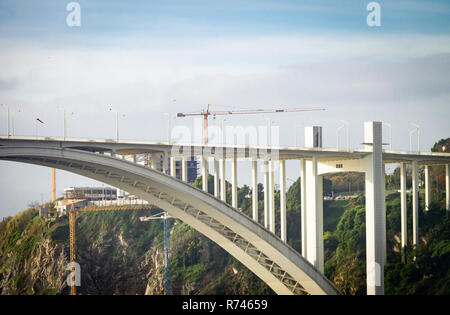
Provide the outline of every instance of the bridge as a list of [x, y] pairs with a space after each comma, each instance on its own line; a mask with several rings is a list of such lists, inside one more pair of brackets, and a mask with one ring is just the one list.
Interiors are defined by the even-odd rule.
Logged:
[[[382, 149], [382, 122], [365, 122], [364, 127], [364, 148], [359, 150], [322, 149], [321, 127], [315, 126], [305, 128], [305, 148], [289, 147], [184, 144], [151, 142], [25, 137], [0, 137], [0, 159], [44, 166], [61, 169], [97, 180], [134, 194], [188, 224], [219, 245], [242, 263], [279, 294], [340, 294], [339, 290], [324, 276], [323, 217], [323, 174], [354, 171], [365, 174], [366, 242], [367, 294], [384, 294], [384, 266], [386, 262], [386, 238], [385, 165], [391, 163], [401, 163], [401, 238], [403, 248], [407, 242], [406, 164], [412, 164], [412, 181], [413, 245], [419, 244], [418, 199], [418, 165], [425, 166], [425, 208], [430, 204], [429, 166], [445, 165], [446, 185], [446, 209], [450, 211], [450, 153], [402, 152]], [[286, 160], [299, 161], [301, 168], [301, 231], [302, 248], [301, 255], [287, 244], [286, 225]], [[248, 217], [237, 209], [237, 193], [238, 177], [237, 160], [243, 158], [250, 159], [252, 163], [252, 218]], [[202, 159], [202, 177], [207, 179], [209, 159], [213, 160], [214, 194], [207, 193], [207, 181], [203, 180], [202, 191], [187, 183], [187, 161], [192, 155]], [[257, 172], [258, 163], [264, 163], [264, 225], [259, 224], [257, 187], [258, 183]], [[279, 160], [280, 174], [280, 212], [275, 214], [274, 181], [274, 164]], [[231, 160], [231, 184], [232, 200], [231, 205], [226, 203], [225, 160]], [[136, 154], [147, 154], [150, 159], [149, 167], [136, 164]], [[177, 160], [181, 160], [181, 180], [175, 177], [175, 164]], [[275, 216], [280, 215], [280, 231], [275, 231]], [[158, 171], [157, 161], [162, 161], [162, 171]], [[132, 162], [123, 159], [128, 155], [132, 156]]]

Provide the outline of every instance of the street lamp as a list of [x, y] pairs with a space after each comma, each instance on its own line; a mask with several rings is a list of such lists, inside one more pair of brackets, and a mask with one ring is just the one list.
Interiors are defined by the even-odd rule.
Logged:
[[415, 127], [415, 129], [411, 131], [410, 132], [410, 152], [412, 152], [412, 136], [414, 132], [417, 132], [417, 152], [420, 152], [420, 126], [416, 124], [412, 123], [409, 124]]
[[343, 128], [345, 127], [346, 129], [346, 133], [347, 147], [347, 151], [349, 151], [349, 133], [348, 122], [341, 120], [340, 121], [344, 124], [337, 128], [336, 132], [337, 146], [338, 150], [339, 148], [339, 131]]
[[[109, 108], [109, 111], [117, 113], [116, 114], [116, 141], [119, 142], [119, 113], [118, 111], [111, 108]], [[122, 117], [125, 117], [125, 114], [122, 114]]]
[[[11, 124], [12, 132], [12, 136], [15, 136], [15, 131], [14, 116], [14, 110], [11, 115]], [[23, 110], [19, 109], [18, 108], [17, 113], [21, 113], [22, 111]]]
[[267, 138], [267, 144], [270, 148], [272, 145], [272, 123], [274, 122], [273, 120], [269, 118], [265, 118], [265, 120], [267, 120]]
[[391, 151], [392, 149], [392, 128], [391, 124], [384, 122], [383, 121], [383, 125], [387, 126], [389, 129], [389, 147]]
[[[63, 139], [66, 140], [67, 134], [67, 119], [66, 110], [65, 108], [61, 106], [57, 106], [57, 109], [61, 110], [62, 108], [63, 112]], [[74, 112], [71, 112], [70, 115], [74, 115]]]
[[[166, 113], [164, 114], [168, 115], [168, 143], [170, 146], [171, 142], [171, 120], [170, 113]], [[172, 103], [176, 102], [176, 99], [172, 99]]]
[[168, 143], [170, 146], [171, 142], [171, 120], [170, 113], [165, 113], [163, 114], [167, 115], [168, 119], [168, 135], [167, 133], [168, 139]]
[[304, 124], [300, 125], [296, 125], [295, 128], [295, 146], [297, 147], [299, 146], [298, 141], [298, 134], [297, 129], [300, 127], [304, 127]]
[[0, 106], [8, 108], [7, 109], [7, 136], [9, 139], [10, 135], [10, 108], [9, 106], [4, 104], [0, 104]]
[[224, 122], [226, 121], [226, 118], [222, 118], [221, 122], [221, 126], [220, 128], [222, 136], [221, 139], [221, 144], [222, 146], [226, 143], [225, 136]]

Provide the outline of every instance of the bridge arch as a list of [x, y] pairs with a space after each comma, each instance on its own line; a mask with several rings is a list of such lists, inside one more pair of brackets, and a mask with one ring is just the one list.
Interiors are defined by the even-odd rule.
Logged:
[[227, 204], [192, 186], [173, 177], [140, 165], [112, 157], [78, 150], [59, 148], [29, 147], [12, 147], [2, 146], [0, 150], [0, 160], [7, 160], [56, 168], [97, 180], [132, 193], [162, 209], [191, 226], [219, 245], [242, 263], [273, 289], [278, 294], [340, 294], [334, 285], [321, 273], [298, 253], [275, 235], [256, 222]]

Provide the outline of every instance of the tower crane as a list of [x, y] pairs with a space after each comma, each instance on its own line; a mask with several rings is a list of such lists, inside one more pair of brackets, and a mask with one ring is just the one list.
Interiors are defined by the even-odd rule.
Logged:
[[232, 110], [220, 111], [210, 111], [210, 104], [208, 104], [207, 107], [200, 112], [182, 113], [177, 113], [177, 117], [198, 116], [203, 116], [203, 122], [204, 144], [207, 145], [208, 143], [208, 117], [211, 116], [214, 118], [219, 115], [232, 115], [255, 114], [281, 113], [294, 112], [320, 111], [326, 110], [324, 108], [317, 107], [307, 108], [299, 108], [277, 109], [272, 109], [236, 110], [230, 111]]
[[68, 203], [67, 202], [66, 206], [70, 206], [70, 209], [65, 211], [60, 211], [44, 210], [40, 211], [41, 213], [54, 214], [69, 214], [69, 225], [70, 249], [69, 260], [72, 265], [71, 273], [72, 279], [72, 284], [70, 288], [70, 295], [76, 295], [76, 278], [75, 267], [74, 263], [76, 262], [75, 256], [76, 236], [75, 228], [76, 212], [81, 210], [75, 210], [76, 201], [72, 201]]
[[[135, 208], [123, 209], [116, 207], [102, 207], [102, 208], [86, 206], [81, 209], [75, 209], [75, 205], [78, 200], [74, 200], [67, 203], [66, 206], [70, 206], [69, 210], [62, 211], [48, 210], [40, 210], [40, 213], [53, 214], [69, 214], [69, 226], [70, 248], [69, 259], [72, 264], [71, 271], [71, 277], [70, 295], [76, 295], [76, 278], [75, 267], [74, 263], [76, 262], [76, 214], [85, 212], [102, 211], [121, 211], [134, 210], [139, 210], [144, 206], [140, 204], [139, 209]], [[154, 207], [150, 205], [147, 209], [153, 209]]]
[[169, 260], [168, 256], [169, 248], [169, 230], [168, 221], [167, 219], [172, 217], [166, 212], [163, 212], [158, 214], [147, 217], [140, 217], [140, 221], [145, 221], [161, 219], [164, 220], [164, 253], [165, 275], [165, 295], [169, 295], [170, 293], [170, 289], [169, 268]]

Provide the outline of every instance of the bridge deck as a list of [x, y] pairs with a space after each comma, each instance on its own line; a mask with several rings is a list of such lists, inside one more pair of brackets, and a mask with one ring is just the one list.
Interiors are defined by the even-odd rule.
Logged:
[[[159, 142], [131, 141], [123, 140], [117, 141], [109, 139], [88, 139], [41, 137], [28, 137], [16, 136], [12, 137], [0, 136], [0, 145], [7, 146], [43, 146], [48, 147], [77, 149], [92, 152], [108, 152], [113, 151], [121, 155], [138, 154], [168, 152], [169, 156], [191, 156], [202, 155], [208, 157], [228, 157], [236, 156], [239, 158], [263, 158], [269, 155], [274, 159], [279, 159], [286, 160], [317, 157], [319, 161], [328, 161], [354, 159], [361, 159], [371, 152], [363, 149], [357, 150], [345, 150], [329, 148], [272, 147], [262, 146], [251, 147], [243, 145], [213, 145], [191, 144], [170, 144], [166, 142]], [[383, 150], [383, 161], [386, 163], [395, 163], [416, 161], [420, 164], [446, 164], [450, 163], [450, 153], [422, 152], [408, 152], [389, 150]]]

